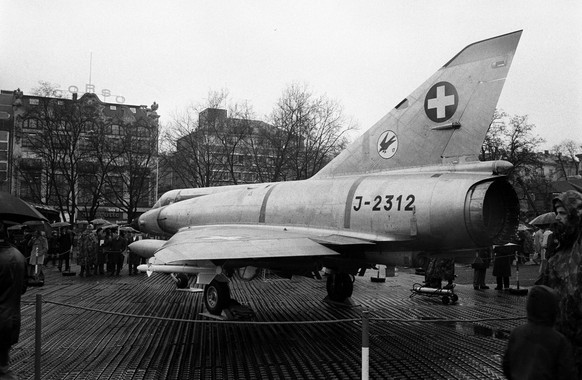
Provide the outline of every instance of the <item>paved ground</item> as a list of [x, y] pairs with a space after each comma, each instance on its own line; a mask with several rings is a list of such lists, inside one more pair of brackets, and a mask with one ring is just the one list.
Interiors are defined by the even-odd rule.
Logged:
[[[361, 310], [370, 311], [370, 377], [381, 379], [503, 379], [499, 363], [511, 329], [523, 323], [523, 319], [510, 319], [524, 316], [525, 297], [493, 290], [475, 291], [472, 287], [472, 269], [458, 265], [456, 294], [461, 298], [456, 305], [443, 305], [439, 299], [422, 296], [410, 297], [412, 286], [424, 279], [409, 268], [399, 268], [395, 276], [382, 283], [370, 282], [370, 273], [356, 279], [353, 299], [358, 306], [350, 308], [332, 306], [321, 301], [325, 296], [325, 281], [312, 279], [233, 281], [231, 289], [232, 296], [256, 312], [255, 322], [284, 322], [288, 324], [223, 324], [200, 315], [204, 310], [200, 295], [176, 291], [171, 281], [165, 275], [105, 277], [64, 277], [54, 268], [47, 268], [46, 285], [28, 290], [23, 299], [23, 326], [20, 343], [12, 349], [12, 367], [22, 379], [33, 379], [35, 371], [35, 298], [42, 293], [42, 332], [41, 379], [237, 379], [282, 378], [329, 379], [360, 378], [361, 368]], [[520, 267], [521, 287], [531, 286], [537, 274], [537, 266]], [[494, 283], [489, 270], [488, 281]], [[515, 287], [515, 270], [511, 285]]]

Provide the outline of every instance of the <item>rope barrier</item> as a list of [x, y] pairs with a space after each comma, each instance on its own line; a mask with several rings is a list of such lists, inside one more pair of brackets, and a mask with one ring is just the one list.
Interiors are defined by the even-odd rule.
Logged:
[[83, 310], [97, 312], [125, 317], [129, 317], [145, 319], [160, 320], [174, 322], [199, 323], [231, 324], [262, 325], [279, 325], [302, 324], [321, 324], [340, 323], [360, 321], [360, 318], [342, 319], [326, 321], [244, 321], [222, 320], [192, 320], [172, 318], [149, 316], [133, 314], [121, 313], [103, 310], [80, 306], [72, 305], [54, 301], [48, 301], [44, 300], [43, 303], [51, 304]]
[[[279, 325], [302, 324], [326, 324], [339, 323], [356, 322], [361, 321], [361, 318], [352, 318], [332, 320], [288, 321], [245, 321], [223, 320], [194, 320], [162, 317], [122, 313], [63, 303], [62, 302], [43, 300], [43, 303], [83, 310], [88, 311], [96, 312], [124, 317], [158, 320], [173, 322], [200, 323], [233, 324], [260, 325]], [[372, 317], [368, 317], [370, 321], [398, 323], [473, 323], [493, 321], [510, 321], [527, 319], [527, 316], [520, 316], [518, 317], [501, 317], [489, 318], [467, 319], [443, 319], [439, 318], [421, 319], [383, 318]], [[33, 303], [22, 303], [25, 305], [36, 305]]]
[[419, 322], [424, 323], [471, 323], [493, 321], [509, 321], [516, 320], [527, 319], [527, 316], [522, 316], [518, 317], [501, 317], [491, 318], [469, 319], [436, 319], [438, 318], [430, 319], [401, 319], [379, 318], [368, 318], [372, 321], [394, 322], [409, 323], [415, 323]]

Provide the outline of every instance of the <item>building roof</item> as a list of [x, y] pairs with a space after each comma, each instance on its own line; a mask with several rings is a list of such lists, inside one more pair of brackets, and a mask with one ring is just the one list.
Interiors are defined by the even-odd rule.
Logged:
[[561, 193], [569, 190], [573, 190], [577, 191], [582, 192], [582, 179], [578, 178], [574, 178], [576, 179], [570, 179], [567, 181], [560, 181], [552, 182], [551, 185], [553, 194], [554, 193]]

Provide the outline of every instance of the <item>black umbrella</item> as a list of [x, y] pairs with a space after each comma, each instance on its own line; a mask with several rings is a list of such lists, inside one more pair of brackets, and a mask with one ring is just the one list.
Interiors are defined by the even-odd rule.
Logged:
[[549, 212], [539, 215], [530, 221], [529, 224], [537, 226], [548, 225], [555, 223], [556, 219], [556, 214], [553, 212]]
[[30, 229], [35, 230], [44, 231], [47, 236], [48, 236], [52, 233], [52, 228], [50, 224], [46, 221], [27, 221], [23, 224], [30, 227]]
[[19, 198], [12, 195], [12, 194], [5, 192], [0, 192], [0, 220], [10, 221], [18, 223], [22, 223], [26, 221], [36, 220], [47, 221], [45, 217], [33, 207]]
[[70, 223], [66, 222], [58, 221], [60, 222], [55, 222], [51, 224], [51, 227], [55, 228], [66, 227], [70, 226]]
[[94, 224], [95, 225], [103, 225], [110, 224], [110, 222], [106, 220], [101, 218], [97, 218], [90, 221], [90, 223]]

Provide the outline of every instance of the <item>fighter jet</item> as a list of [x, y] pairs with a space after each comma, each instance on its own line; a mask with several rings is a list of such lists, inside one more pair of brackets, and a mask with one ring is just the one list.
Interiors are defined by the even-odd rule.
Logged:
[[219, 315], [230, 302], [229, 279], [235, 273], [247, 273], [249, 268], [266, 268], [279, 274], [311, 276], [323, 267], [328, 271], [327, 294], [332, 301], [346, 301], [352, 296], [354, 275], [377, 264], [398, 265], [408, 252], [421, 252], [434, 257], [474, 257], [475, 249], [507, 242], [518, 228], [519, 199], [505, 176], [512, 164], [505, 161], [479, 162], [478, 154], [488, 129], [522, 32], [518, 31], [471, 44], [463, 49], [379, 121], [364, 133], [311, 179], [297, 181], [174, 190], [164, 193], [154, 207], [139, 218], [140, 231], [166, 237], [170, 240], [141, 240], [130, 245], [131, 250], [149, 259], [148, 264], [140, 266], [141, 271], [173, 273], [180, 287], [188, 286], [188, 275], [196, 275], [196, 284], [204, 284], [204, 303], [210, 313]]

